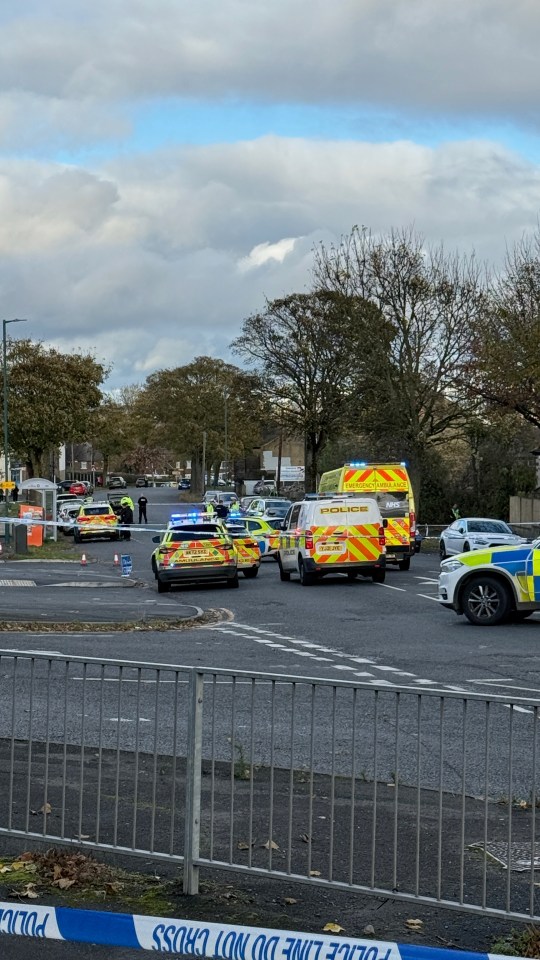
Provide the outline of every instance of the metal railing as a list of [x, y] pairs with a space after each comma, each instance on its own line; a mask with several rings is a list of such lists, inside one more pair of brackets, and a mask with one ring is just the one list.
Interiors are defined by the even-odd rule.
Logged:
[[185, 892], [196, 893], [199, 867], [216, 868], [492, 915], [523, 919], [540, 918], [534, 867], [540, 868], [540, 846], [537, 842], [538, 712], [540, 701], [364, 683], [246, 672], [3, 651], [0, 655], [0, 834], [131, 854], [183, 863]]

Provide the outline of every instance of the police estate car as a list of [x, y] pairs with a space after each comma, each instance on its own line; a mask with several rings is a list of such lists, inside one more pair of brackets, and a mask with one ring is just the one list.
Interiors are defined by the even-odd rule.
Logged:
[[438, 597], [441, 604], [459, 614], [463, 614], [472, 624], [490, 626], [509, 620], [523, 620], [540, 608], [540, 538], [533, 542], [512, 547], [500, 547], [464, 553], [442, 562], [439, 580]]
[[237, 554], [232, 540], [222, 523], [203, 518], [188, 518], [172, 520], [162, 537], [158, 536], [151, 538], [160, 545], [153, 552], [151, 562], [159, 593], [170, 591], [170, 585], [191, 582], [214, 582], [225, 581], [228, 587], [237, 588], [239, 584]]

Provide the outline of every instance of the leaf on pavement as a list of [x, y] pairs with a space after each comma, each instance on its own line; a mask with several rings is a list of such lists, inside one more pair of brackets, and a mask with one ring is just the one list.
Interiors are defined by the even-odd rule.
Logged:
[[12, 871], [12, 867], [8, 865], [4, 865], [0, 867], [0, 874], [4, 874]]
[[47, 802], [40, 808], [39, 813], [45, 814], [47, 815], [52, 813], [52, 809], [51, 804]]
[[11, 868], [13, 871], [17, 871], [23, 869], [27, 870], [28, 868], [28, 863], [21, 861], [23, 860], [17, 860], [19, 861], [15, 861], [11, 864]]
[[319, 877], [321, 876], [321, 872], [317, 870], [310, 870], [309, 872], [309, 876], [315, 877]]
[[36, 892], [34, 883], [28, 883], [23, 890], [16, 891], [12, 892], [19, 897], [25, 897], [29, 899], [36, 899], [40, 895]]
[[411, 918], [406, 920], [405, 924], [409, 929], [416, 930], [420, 930], [423, 928], [424, 924], [422, 920], [418, 919]]
[[242, 850], [248, 850], [254, 845], [254, 841], [250, 844], [244, 841], [239, 841], [237, 845], [237, 849]]
[[262, 844], [262, 847], [269, 850], [271, 849], [274, 850], [278, 850], [280, 849], [278, 845], [275, 841], [269, 839], [266, 843]]
[[311, 836], [306, 833], [304, 833], [300, 835], [300, 840], [306, 843], [310, 843], [312, 840]]
[[325, 932], [338, 933], [343, 932], [345, 928], [334, 922], [328, 922], [323, 928], [324, 933]]
[[74, 885], [76, 881], [74, 879], [70, 879], [65, 877], [61, 877], [52, 883], [60, 889], [67, 889]]
[[297, 899], [291, 897], [288, 897], [284, 898], [284, 903], [288, 905], [292, 905], [298, 903]]

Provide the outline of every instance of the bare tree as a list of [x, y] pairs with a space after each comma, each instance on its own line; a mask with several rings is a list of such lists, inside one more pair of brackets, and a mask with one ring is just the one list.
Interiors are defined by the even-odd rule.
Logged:
[[486, 305], [486, 289], [482, 270], [474, 259], [446, 253], [442, 247], [429, 247], [413, 229], [393, 230], [388, 236], [376, 237], [367, 230], [356, 228], [335, 247], [316, 250], [314, 271], [317, 284], [324, 289], [362, 298], [374, 304], [393, 332], [385, 360], [372, 370], [371, 397], [362, 426], [367, 433], [377, 437], [383, 455], [411, 461], [416, 485], [420, 486], [422, 462], [426, 449], [461, 434], [475, 405], [464, 389], [464, 373], [469, 360], [472, 337]]

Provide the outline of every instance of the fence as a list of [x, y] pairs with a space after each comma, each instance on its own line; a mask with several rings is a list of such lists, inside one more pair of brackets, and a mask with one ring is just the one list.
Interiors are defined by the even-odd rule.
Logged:
[[137, 855], [183, 864], [185, 892], [196, 893], [199, 867], [209, 867], [387, 897], [518, 919], [539, 918], [534, 869], [540, 866], [540, 847], [536, 840], [538, 701], [398, 687], [233, 671], [3, 651], [0, 659], [0, 834]]

